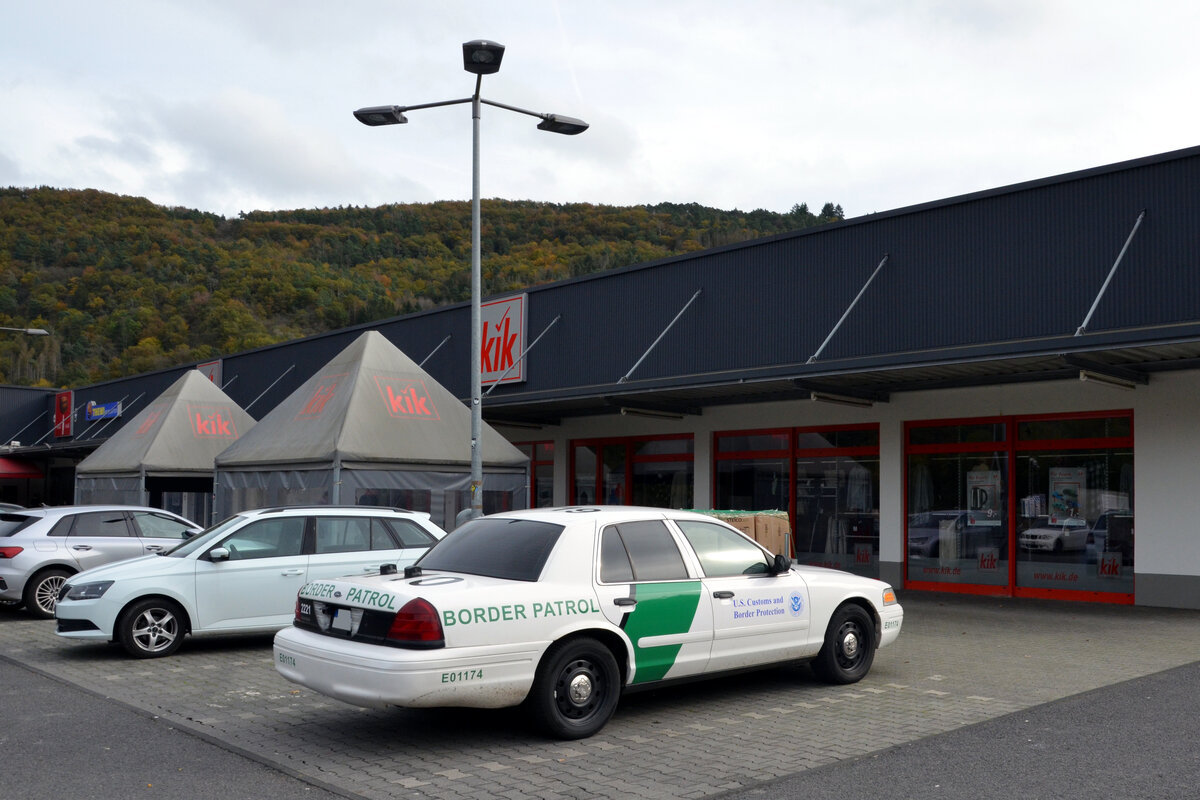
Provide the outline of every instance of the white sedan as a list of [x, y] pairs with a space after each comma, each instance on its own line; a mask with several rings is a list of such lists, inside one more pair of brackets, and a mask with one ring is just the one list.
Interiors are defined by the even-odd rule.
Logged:
[[796, 661], [810, 661], [817, 676], [834, 683], [854, 683], [868, 674], [877, 648], [897, 639], [904, 614], [888, 584], [835, 570], [794, 566], [723, 522], [699, 513], [635, 507], [580, 507], [509, 512], [476, 519], [456, 529], [407, 570], [386, 568], [376, 575], [309, 582], [299, 593], [293, 626], [275, 634], [275, 668], [289, 680], [345, 702], [365, 707], [514, 706], [525, 702], [541, 728], [554, 737], [573, 739], [591, 736], [609, 721], [622, 691], [673, 680]]
[[55, 610], [58, 635], [70, 638], [118, 641], [134, 658], [166, 657], [177, 650], [186, 634], [201, 635], [276, 631], [292, 622], [297, 592], [308, 581], [353, 573], [378, 572], [382, 564], [411, 564], [444, 534], [426, 514], [371, 506], [342, 507], [316, 506], [261, 509], [239, 513], [163, 555], [146, 556], [88, 570], [73, 576], [60, 592]]

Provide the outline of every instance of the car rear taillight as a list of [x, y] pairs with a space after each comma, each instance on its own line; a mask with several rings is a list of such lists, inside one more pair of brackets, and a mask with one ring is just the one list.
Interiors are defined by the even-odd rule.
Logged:
[[0, 558], [14, 558], [22, 552], [23, 548], [16, 546], [5, 546], [0, 548]]
[[421, 598], [415, 598], [404, 605], [396, 614], [385, 638], [397, 642], [426, 644], [432, 646], [442, 642], [444, 638], [443, 629], [436, 609], [427, 601]]

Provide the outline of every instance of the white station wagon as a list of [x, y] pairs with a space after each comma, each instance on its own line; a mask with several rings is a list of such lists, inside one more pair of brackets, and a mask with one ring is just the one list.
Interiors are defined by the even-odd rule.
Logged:
[[293, 626], [275, 634], [274, 666], [289, 680], [345, 702], [366, 707], [511, 707], [524, 703], [546, 734], [563, 739], [584, 738], [601, 729], [613, 714], [622, 690], [678, 679], [808, 659], [819, 677], [834, 683], [854, 683], [868, 673], [877, 647], [891, 643], [899, 634], [904, 614], [890, 585], [836, 570], [793, 566], [725, 523], [700, 513], [636, 507], [579, 507], [508, 512], [475, 519], [456, 529], [407, 570], [385, 567], [378, 574], [308, 582], [299, 592]]
[[146, 556], [81, 572], [65, 582], [56, 601], [57, 632], [61, 637], [118, 642], [135, 658], [166, 657], [176, 652], [186, 634], [270, 633], [290, 624], [297, 590], [313, 579], [370, 571], [377, 573], [383, 564], [411, 564], [445, 533], [425, 513], [371, 506], [341, 506], [279, 507], [240, 512], [162, 555]]

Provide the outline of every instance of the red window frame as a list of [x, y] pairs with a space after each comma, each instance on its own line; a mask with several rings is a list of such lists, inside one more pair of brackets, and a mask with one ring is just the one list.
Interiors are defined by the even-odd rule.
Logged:
[[[1015, 525], [1017, 506], [1016, 492], [1008, 491], [1007, 505], [1008, 531], [1008, 581], [1006, 586], [946, 583], [931, 581], [912, 581], [908, 579], [909, 456], [913, 454], [954, 454], [1003, 451], [1007, 458], [1006, 485], [1012, 487], [1016, 482], [1016, 455], [1022, 452], [1051, 449], [1065, 451], [1127, 447], [1134, 448], [1134, 422], [1132, 409], [1085, 412], [1071, 412], [908, 421], [904, 422], [903, 445], [903, 474], [904, 540], [902, 544], [904, 588], [910, 589], [979, 595], [1092, 602], [1132, 606], [1135, 594], [1026, 587], [1017, 586], [1016, 530]], [[1130, 431], [1128, 436], [1100, 437], [1065, 439], [1018, 440], [1017, 433], [1021, 423], [1061, 420], [1098, 419], [1128, 417]], [[1004, 439], [988, 442], [912, 445], [911, 430], [924, 427], [939, 427], [974, 424], [1005, 424]]]

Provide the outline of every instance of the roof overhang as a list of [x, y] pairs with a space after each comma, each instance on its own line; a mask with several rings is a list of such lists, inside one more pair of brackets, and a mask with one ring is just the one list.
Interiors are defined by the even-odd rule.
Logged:
[[932, 352], [890, 354], [885, 356], [777, 366], [733, 372], [702, 374], [574, 388], [552, 392], [509, 392], [488, 398], [483, 412], [489, 424], [534, 427], [560, 424], [564, 418], [625, 413], [630, 409], [642, 409], [649, 415], [682, 418], [703, 414], [705, 408], [726, 405], [820, 399], [862, 405], [886, 402], [897, 393], [1089, 378], [1129, 388], [1150, 384], [1154, 373], [1200, 368], [1200, 325], [1188, 325], [1166, 337], [1143, 337], [1136, 343], [1113, 333], [944, 349]]

